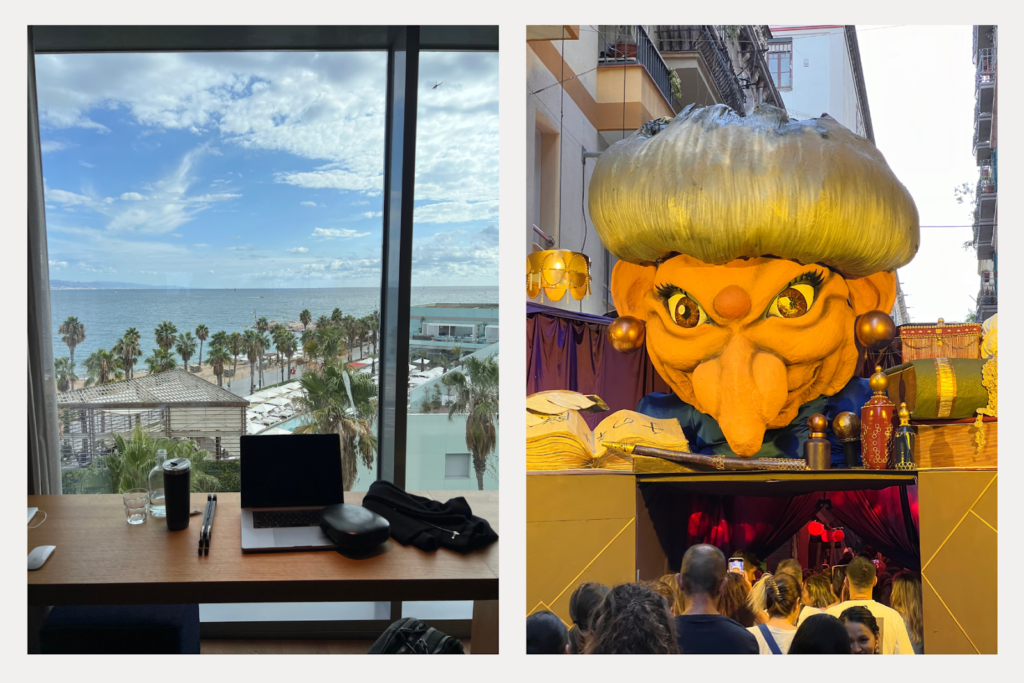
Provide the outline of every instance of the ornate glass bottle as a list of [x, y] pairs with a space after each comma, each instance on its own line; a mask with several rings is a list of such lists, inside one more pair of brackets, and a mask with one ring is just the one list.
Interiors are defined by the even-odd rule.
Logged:
[[875, 367], [875, 372], [868, 382], [874, 394], [861, 410], [861, 449], [864, 466], [869, 469], [887, 469], [893, 441], [893, 421], [895, 405], [887, 398], [888, 377], [882, 372], [880, 365]]

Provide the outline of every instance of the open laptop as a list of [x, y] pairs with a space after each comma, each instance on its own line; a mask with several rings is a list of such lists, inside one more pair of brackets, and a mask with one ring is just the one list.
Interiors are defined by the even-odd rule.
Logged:
[[241, 543], [243, 552], [271, 552], [276, 551], [334, 549], [335, 545], [319, 526], [319, 515], [323, 507], [344, 502], [339, 435], [303, 434], [299, 435], [244, 435], [240, 441], [241, 495]]

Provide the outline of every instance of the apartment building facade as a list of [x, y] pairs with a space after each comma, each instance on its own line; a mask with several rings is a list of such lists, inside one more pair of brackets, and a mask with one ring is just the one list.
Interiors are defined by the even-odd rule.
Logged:
[[973, 61], [976, 67], [973, 151], [979, 169], [973, 231], [978, 261], [979, 289], [976, 313], [978, 322], [983, 322], [997, 312], [998, 288], [997, 171], [998, 167], [997, 50], [997, 25], [975, 25], [973, 29]]
[[768, 73], [767, 46], [772, 34], [767, 26], [629, 26], [545, 25], [527, 27], [527, 251], [558, 248], [584, 253], [590, 261], [591, 295], [580, 302], [567, 296], [557, 303], [540, 296], [539, 302], [560, 308], [601, 315], [615, 310], [610, 291], [610, 275], [616, 259], [602, 246], [588, 215], [586, 193], [596, 156], [652, 119], [674, 116], [689, 104], [726, 104], [743, 113], [762, 103], [785, 107], [782, 97]]

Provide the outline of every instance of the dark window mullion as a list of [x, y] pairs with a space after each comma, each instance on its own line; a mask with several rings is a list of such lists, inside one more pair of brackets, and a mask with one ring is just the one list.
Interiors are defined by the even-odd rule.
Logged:
[[379, 380], [378, 442], [378, 477], [405, 488], [411, 276], [412, 256], [419, 34], [419, 27], [405, 27], [397, 32], [395, 44], [389, 49], [388, 67], [384, 180], [382, 267], [381, 346]]

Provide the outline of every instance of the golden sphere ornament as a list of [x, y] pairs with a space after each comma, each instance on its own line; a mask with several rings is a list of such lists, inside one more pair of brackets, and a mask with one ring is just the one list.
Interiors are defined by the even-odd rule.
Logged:
[[646, 333], [645, 324], [642, 320], [632, 316], [621, 316], [614, 320], [609, 326], [606, 333], [608, 341], [615, 350], [621, 353], [633, 353], [644, 346]]
[[860, 439], [860, 430], [861, 424], [859, 416], [851, 412], [840, 412], [833, 421], [833, 430], [840, 442], [848, 442]]
[[814, 436], [823, 435], [828, 425], [827, 419], [821, 414], [813, 414], [808, 420], [809, 429], [813, 437]]
[[896, 336], [897, 330], [894, 322], [888, 314], [880, 310], [873, 310], [860, 315], [855, 324], [856, 337], [863, 346], [872, 351], [878, 351], [888, 347]]

